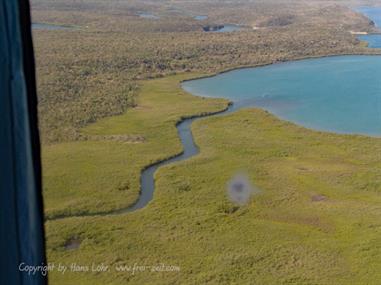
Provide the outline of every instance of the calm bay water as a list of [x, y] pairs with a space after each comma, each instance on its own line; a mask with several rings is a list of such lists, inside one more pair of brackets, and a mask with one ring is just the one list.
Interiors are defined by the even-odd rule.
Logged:
[[337, 56], [331, 57], [304, 60], [275, 64], [262, 67], [236, 70], [218, 75], [213, 77], [184, 82], [182, 85], [185, 90], [196, 95], [208, 97], [219, 97], [226, 98], [234, 102], [237, 107], [259, 107], [267, 110], [279, 117], [309, 128], [342, 133], [351, 133], [381, 136], [381, 56]]

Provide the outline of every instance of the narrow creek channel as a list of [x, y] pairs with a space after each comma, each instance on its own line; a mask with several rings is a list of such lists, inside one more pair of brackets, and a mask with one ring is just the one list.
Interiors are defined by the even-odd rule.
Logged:
[[212, 113], [192, 117], [183, 119], [176, 125], [179, 137], [183, 148], [183, 152], [172, 157], [153, 164], [149, 166], [142, 171], [140, 180], [141, 184], [141, 189], [139, 197], [135, 204], [125, 209], [121, 209], [114, 212], [111, 214], [119, 214], [131, 212], [144, 208], [153, 198], [155, 187], [155, 181], [154, 176], [157, 170], [161, 167], [193, 157], [199, 153], [199, 148], [196, 144], [191, 129], [192, 123], [197, 120], [208, 117], [214, 117], [228, 114], [238, 109], [240, 104], [238, 105], [231, 103], [226, 109]]
[[200, 115], [196, 115], [191, 117], [182, 119], [176, 126], [179, 137], [183, 148], [182, 152], [169, 158], [160, 161], [150, 165], [141, 172], [140, 181], [141, 186], [138, 200], [131, 206], [112, 211], [104, 212], [74, 215], [64, 215], [46, 219], [47, 220], [58, 220], [71, 217], [89, 217], [111, 215], [118, 215], [133, 212], [143, 208], [152, 200], [155, 189], [155, 181], [154, 177], [157, 170], [161, 167], [176, 162], [182, 161], [192, 157], [199, 153], [199, 149], [195, 142], [191, 129], [191, 126], [194, 121], [204, 118], [225, 115], [243, 107], [241, 103], [236, 104], [230, 103], [225, 109], [212, 113], [208, 113]]

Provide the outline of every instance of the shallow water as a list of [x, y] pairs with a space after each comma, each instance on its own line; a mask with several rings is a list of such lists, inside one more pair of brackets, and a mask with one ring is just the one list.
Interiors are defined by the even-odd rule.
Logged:
[[336, 56], [330, 57], [304, 60], [275, 64], [262, 67], [236, 70], [218, 75], [213, 77], [184, 82], [182, 85], [185, 90], [195, 95], [209, 97], [220, 97], [229, 99], [237, 105], [252, 107], [259, 107], [269, 111], [279, 117], [309, 128], [340, 133], [361, 134], [376, 136], [381, 136], [381, 56]]
[[[376, 27], [380, 28], [381, 26], [381, 7], [360, 7], [356, 9], [356, 10], [364, 15], [374, 22]], [[373, 48], [381, 48], [381, 35], [377, 34], [370, 34], [368, 35], [361, 35], [357, 37], [360, 40], [365, 41], [368, 43], [368, 47]]]
[[238, 25], [229, 24], [225, 24], [224, 27], [216, 31], [217, 32], [231, 32], [238, 31], [242, 30], [242, 27]]
[[362, 41], [366, 41], [368, 43], [368, 47], [371, 48], [381, 48], [381, 35], [377, 34], [371, 34], [367, 35], [361, 35], [357, 37], [358, 39]]
[[137, 15], [142, 18], [151, 19], [160, 19], [160, 17], [150, 13], [146, 12], [138, 12]]
[[193, 17], [195, 18], [193, 19], [200, 21], [202, 21], [208, 19], [208, 16], [204, 15], [198, 15]]

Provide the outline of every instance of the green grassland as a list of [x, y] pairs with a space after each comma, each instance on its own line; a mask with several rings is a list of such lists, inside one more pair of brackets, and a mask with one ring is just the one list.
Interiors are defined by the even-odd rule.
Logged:
[[182, 150], [175, 126], [176, 122], [183, 117], [217, 111], [225, 108], [228, 102], [224, 100], [207, 100], [187, 94], [180, 89], [177, 81], [191, 77], [191, 75], [180, 76], [148, 81], [142, 85], [138, 99], [138, 106], [122, 115], [104, 119], [83, 129], [81, 134], [82, 140], [78, 141], [48, 145], [43, 148], [44, 188], [46, 214], [47, 218], [104, 212], [127, 207], [137, 199], [140, 187], [140, 173], [143, 168], [154, 162], [178, 153]]
[[[46, 222], [48, 260], [53, 263], [87, 265], [103, 263], [111, 267], [108, 272], [67, 273], [51, 272], [50, 279], [53, 284], [231, 284], [377, 284], [381, 277], [381, 227], [380, 218], [381, 164], [381, 139], [361, 136], [341, 135], [312, 131], [278, 119], [263, 110], [246, 109], [225, 116], [200, 119], [194, 123], [192, 130], [201, 151], [197, 157], [161, 168], [156, 175], [156, 188], [153, 201], [145, 208], [136, 212], [117, 216], [75, 217]], [[180, 117], [224, 108], [226, 101], [196, 98], [184, 93], [178, 83], [187, 76], [175, 76], [142, 82], [138, 107], [124, 115], [103, 120], [84, 129], [83, 133], [89, 136], [125, 134], [142, 135], [145, 139], [144, 143], [102, 142], [78, 142], [45, 148], [44, 157], [47, 212], [53, 216], [67, 208], [71, 209], [69, 214], [78, 214], [84, 209], [95, 212], [99, 210], [122, 206], [137, 196], [139, 170], [149, 162], [179, 152], [180, 148], [174, 124]], [[229, 202], [226, 196], [226, 183], [232, 176], [243, 170], [261, 191], [247, 206], [237, 207]], [[152, 266], [162, 264], [181, 267], [181, 272], [116, 272], [116, 266]], [[65, 250], [65, 246], [71, 238], [79, 239], [82, 245], [76, 250]], [[121, 191], [112, 187], [121, 181], [130, 185]], [[61, 190], [72, 188], [73, 192], [65, 196]]]

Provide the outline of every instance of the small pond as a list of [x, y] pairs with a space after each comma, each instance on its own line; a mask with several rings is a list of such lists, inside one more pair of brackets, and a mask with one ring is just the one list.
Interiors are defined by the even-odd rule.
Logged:
[[67, 30], [74, 29], [74, 27], [68, 26], [58, 25], [54, 24], [40, 23], [32, 23], [32, 29], [35, 30]]
[[160, 19], [160, 17], [151, 13], [147, 12], [138, 12], [137, 15], [142, 18], [149, 19], [156, 19], [154, 20]]
[[192, 17], [196, 20], [201, 21], [208, 19], [208, 16], [206, 15], [199, 15]]
[[223, 24], [219, 25], [214, 25], [204, 26], [203, 29], [206, 32], [215, 32], [222, 33], [239, 31], [243, 29], [243, 27], [239, 25], [231, 24]]

